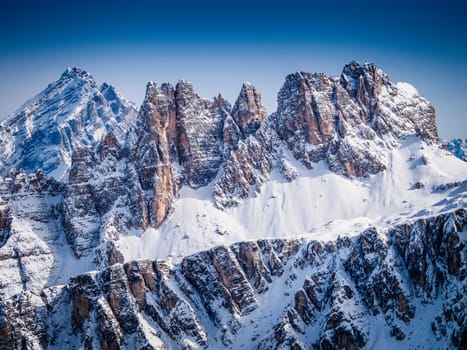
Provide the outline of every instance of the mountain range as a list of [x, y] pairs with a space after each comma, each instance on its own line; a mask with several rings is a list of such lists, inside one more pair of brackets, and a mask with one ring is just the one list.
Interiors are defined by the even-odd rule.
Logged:
[[261, 95], [251, 83], [244, 83], [233, 106], [220, 95], [210, 99], [200, 97], [190, 83], [182, 80], [175, 84], [148, 82], [145, 97], [139, 109], [108, 84], [98, 85], [90, 74], [77, 68], [68, 68], [59, 79], [0, 123], [0, 349], [314, 349], [467, 348], [467, 231], [466, 227], [467, 167], [459, 142], [445, 143], [438, 136], [434, 107], [409, 83], [395, 83], [372, 63], [346, 63], [339, 78], [319, 73], [296, 72], [287, 76], [277, 98], [277, 110], [269, 115], [261, 102]]

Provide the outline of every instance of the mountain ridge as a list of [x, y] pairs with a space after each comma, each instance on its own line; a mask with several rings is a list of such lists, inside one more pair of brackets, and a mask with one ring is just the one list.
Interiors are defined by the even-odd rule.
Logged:
[[[260, 261], [250, 246], [255, 239], [283, 248], [292, 242], [317, 240], [353, 246], [361, 233], [374, 226], [385, 232], [404, 227], [448, 217], [465, 217], [467, 164], [451, 155], [442, 145], [437, 134], [434, 107], [408, 83], [393, 83], [384, 72], [371, 63], [352, 62], [344, 66], [341, 77], [328, 77], [322, 73], [299, 72], [288, 75], [278, 95], [278, 110], [268, 115], [261, 103], [261, 95], [252, 84], [244, 83], [233, 106], [220, 95], [210, 99], [200, 97], [189, 82], [182, 80], [175, 84], [148, 82], [144, 101], [138, 110], [106, 82], [99, 87], [88, 73], [72, 67], [9, 119], [0, 123], [0, 150], [8, 150], [1, 159], [0, 206], [0, 299], [11, 315], [3, 314], [0, 328], [3, 344], [17, 344], [24, 335], [27, 347], [55, 347], [48, 339], [72, 346], [61, 331], [47, 321], [47, 308], [66, 313], [75, 326], [65, 331], [90, 348], [139, 347], [195, 348], [218, 345], [232, 348], [242, 323], [256, 307], [252, 290], [263, 293], [275, 272], [264, 270], [264, 266], [280, 268], [280, 257]], [[376, 341], [366, 317], [352, 330], [337, 327], [343, 316], [320, 319], [329, 326], [312, 339], [313, 330], [307, 328], [314, 316], [312, 289], [318, 285], [295, 294], [294, 307], [276, 315], [269, 331], [250, 337], [259, 348], [282, 348], [290, 346], [330, 348], [346, 346], [360, 348]], [[156, 280], [175, 267], [194, 273], [186, 287], [200, 289], [199, 281], [216, 276], [211, 282], [229, 289], [192, 298], [183, 285], [162, 287], [161, 298], [149, 312], [144, 294], [155, 285], [129, 272], [147, 260], [167, 259], [156, 268]], [[364, 300], [357, 261], [344, 269], [335, 269], [339, 282], [328, 296], [353, 305], [342, 313], [354, 319]], [[25, 301], [24, 307], [45, 311], [36, 319], [44, 333], [30, 329], [32, 314], [16, 315], [19, 323], [8, 323], [16, 304]], [[465, 220], [443, 230], [456, 233], [458, 238], [446, 245], [464, 252]], [[103, 316], [100, 330], [88, 339], [83, 334], [94, 330], [86, 321], [91, 311], [90, 300], [98, 300], [94, 315]], [[435, 322], [436, 330], [423, 325], [433, 341], [442, 342], [449, 316]], [[382, 326], [386, 335], [400, 340], [408, 336], [406, 325], [396, 324]], [[404, 303], [419, 302], [415, 289], [404, 289]], [[450, 345], [462, 347], [464, 330], [460, 325]], [[218, 305], [231, 309], [233, 317], [215, 313]], [[411, 323], [412, 308], [396, 312], [409, 315], [402, 323]], [[329, 246], [321, 259], [327, 261], [336, 251]], [[119, 303], [131, 309], [130, 316], [120, 315]], [[392, 269], [401, 267], [389, 263], [386, 277], [393, 281]], [[76, 291], [68, 283], [72, 275], [80, 286]], [[466, 269], [462, 255], [456, 264], [458, 270]], [[464, 274], [452, 285], [464, 288]], [[212, 318], [206, 330], [198, 318]], [[61, 301], [74, 299], [75, 305], [72, 310]], [[288, 270], [286, 278], [293, 282], [297, 274]], [[118, 274], [115, 287], [107, 271]], [[410, 276], [410, 283], [418, 286], [417, 276]], [[183, 302], [176, 301], [181, 292], [188, 298]], [[210, 261], [199, 271], [195, 272], [203, 260]], [[334, 259], [331, 270], [344, 262]], [[21, 164], [29, 165], [20, 171], [14, 168]], [[228, 287], [240, 281], [237, 291]], [[21, 153], [23, 143], [31, 152]], [[411, 257], [401, 253], [409, 266]], [[123, 335], [133, 334], [126, 344]], [[251, 258], [260, 265], [250, 267]], [[438, 263], [452, 270], [444, 260]], [[255, 280], [245, 283], [247, 274]], [[431, 227], [425, 234], [436, 234]], [[102, 271], [85, 275], [88, 270]], [[466, 316], [455, 311], [456, 318]], [[129, 325], [121, 324], [127, 316]]]
[[[306, 349], [316, 346], [320, 348], [363, 348], [367, 345], [399, 344], [404, 341], [408, 344], [429, 346], [454, 346], [462, 348], [466, 341], [467, 331], [462, 321], [466, 317], [463, 302], [456, 294], [465, 283], [466, 250], [465, 237], [466, 221], [465, 210], [459, 210], [447, 214], [415, 221], [388, 229], [370, 228], [351, 239], [343, 237], [331, 242], [288, 240], [265, 240], [241, 242], [228, 247], [220, 246], [184, 258], [182, 262], [174, 266], [161, 260], [132, 262], [114, 265], [100, 272], [93, 272], [71, 278], [68, 285], [48, 288], [37, 294], [26, 292], [2, 303], [0, 343], [3, 349], [13, 349], [20, 343], [30, 346], [37, 344], [51, 349], [84, 345], [88, 347], [157, 349], [172, 348], [234, 348], [240, 345], [253, 349], [289, 348]], [[279, 310], [267, 300], [283, 298]], [[432, 329], [433, 333], [428, 339], [418, 339], [419, 334], [429, 334]], [[377, 317], [379, 321], [375, 325], [371, 320]], [[20, 324], [23, 319], [32, 323]], [[433, 256], [444, 256], [433, 261]]]

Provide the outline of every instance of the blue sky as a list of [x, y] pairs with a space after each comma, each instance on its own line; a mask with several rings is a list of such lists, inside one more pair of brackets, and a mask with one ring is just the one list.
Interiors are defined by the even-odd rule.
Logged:
[[210, 1], [177, 2], [140, 0], [124, 1], [99, 1], [3, 0], [0, 19], [0, 117], [5, 117], [59, 76], [69, 66], [77, 66], [90, 72], [98, 82], [108, 82], [116, 86], [125, 96], [139, 104], [143, 99], [147, 80], [176, 83], [180, 78], [191, 81], [200, 95], [210, 98], [220, 92], [233, 103], [243, 81], [250, 81], [259, 89], [269, 113], [275, 109], [276, 95], [287, 74], [300, 70], [325, 72], [330, 75], [339, 75], [344, 64], [354, 59], [374, 62], [395, 81], [409, 81], [436, 107], [440, 133], [443, 138], [467, 137], [467, 5], [462, 0], [442, 1], [366, 1], [302, 1], [260, 2], [239, 0], [234, 2]]

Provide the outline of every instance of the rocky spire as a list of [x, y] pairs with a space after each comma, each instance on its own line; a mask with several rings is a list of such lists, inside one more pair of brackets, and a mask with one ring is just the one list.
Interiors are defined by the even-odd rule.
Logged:
[[267, 112], [261, 103], [261, 95], [251, 83], [247, 82], [243, 84], [238, 97], [232, 109], [232, 117], [239, 127], [242, 133], [243, 139], [255, 133], [266, 116]]
[[222, 109], [216, 108], [215, 103], [211, 100], [201, 98], [195, 91], [192, 85], [185, 81], [180, 81], [176, 86], [175, 95], [177, 110], [178, 149], [180, 162], [184, 169], [185, 181], [191, 187], [196, 188], [207, 185], [216, 175], [222, 161], [223, 147], [222, 142], [223, 136], [222, 132], [223, 120], [225, 113], [221, 113]]
[[378, 96], [382, 91], [382, 87], [389, 84], [389, 78], [382, 70], [377, 68], [374, 63], [368, 62], [362, 65], [357, 61], [352, 61], [344, 66], [340, 79], [342, 86], [348, 91], [350, 96], [358, 101], [363, 105], [368, 107], [374, 114], [375, 107], [374, 103]]
[[150, 226], [158, 227], [168, 214], [172, 202], [177, 192], [177, 187], [171, 161], [178, 160], [176, 120], [175, 89], [169, 84], [163, 84], [159, 87], [154, 83], [148, 83], [146, 95], [138, 117], [138, 138], [134, 151], [136, 155], [136, 166], [142, 188], [146, 195], [148, 217]]

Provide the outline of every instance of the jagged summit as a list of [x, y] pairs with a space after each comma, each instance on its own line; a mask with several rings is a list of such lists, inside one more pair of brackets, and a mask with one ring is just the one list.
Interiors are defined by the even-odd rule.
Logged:
[[421, 328], [427, 344], [447, 348], [464, 340], [465, 327], [455, 320], [465, 318], [457, 292], [465, 287], [465, 209], [467, 201], [467, 163], [456, 158], [439, 144], [433, 106], [408, 83], [396, 83], [374, 65], [350, 62], [338, 78], [321, 73], [298, 72], [288, 75], [278, 94], [278, 109], [268, 116], [255, 86], [244, 83], [233, 106], [220, 95], [211, 99], [200, 97], [193, 85], [183, 80], [174, 85], [149, 82], [139, 112], [109, 84], [98, 86], [88, 73], [72, 68], [0, 125], [0, 274], [0, 326], [0, 348], [14, 349], [19, 339], [30, 348], [99, 347], [140, 348], [236, 348], [238, 338], [246, 348], [324, 348], [392, 345], [403, 338], [417, 346]]
[[161, 84], [159, 84], [155, 81], [149, 81], [146, 86], [146, 90], [145, 97], [146, 97], [152, 93], [151, 91], [154, 89], [162, 89], [160, 90], [166, 93], [169, 90], [173, 90], [174, 88], [172, 84], [167, 82], [165, 82]]
[[112, 129], [122, 139], [128, 126], [136, 112], [135, 107], [118, 93], [114, 88], [107, 84], [103, 84], [100, 89], [90, 74], [78, 68], [68, 68], [57, 81], [48, 85], [46, 89], [30, 100], [12, 115], [0, 123], [0, 134], [1, 172], [3, 176], [13, 168], [24, 169], [27, 173], [34, 172], [40, 168], [47, 174], [51, 174], [57, 178], [64, 177], [70, 165], [71, 155], [75, 148], [92, 144], [100, 140], [108, 130]]
[[175, 90], [179, 92], [180, 95], [185, 95], [183, 94], [190, 95], [197, 95], [195, 96], [199, 97], [195, 91], [193, 84], [186, 80], [182, 79], [180, 80], [179, 80], [175, 86]]
[[375, 63], [371, 62], [366, 62], [362, 64], [358, 61], [354, 60], [344, 65], [343, 69], [342, 74], [349, 76], [357, 80], [361, 76], [370, 75], [376, 76], [375, 75], [385, 76], [387, 77], [385, 73], [380, 69], [376, 67]]
[[67, 68], [62, 74], [60, 79], [72, 79], [79, 78], [86, 79], [94, 81], [94, 78], [87, 72], [86, 71], [76, 67], [67, 67]]
[[261, 122], [266, 118], [267, 114], [266, 110], [261, 103], [261, 95], [251, 83], [247, 82], [243, 84], [238, 97], [232, 109], [232, 116], [242, 132], [243, 139], [255, 133], [260, 126]]
[[370, 63], [362, 65], [357, 62], [352, 62], [345, 66], [341, 77], [328, 77], [323, 73], [296, 72], [287, 76], [283, 85], [278, 94], [278, 106], [276, 112], [269, 116], [256, 133], [253, 140], [248, 140], [239, 146], [237, 152], [227, 161], [224, 172], [215, 185], [214, 198], [220, 207], [232, 206], [260, 191], [263, 184], [268, 181], [275, 168], [282, 169], [284, 176], [289, 179], [294, 177], [296, 172], [284, 158], [284, 147], [307, 168], [311, 170], [320, 162], [324, 161], [331, 171], [350, 177], [366, 177], [383, 171], [389, 167], [388, 155], [391, 150], [398, 147], [407, 136], [418, 136], [426, 142], [438, 143], [438, 137], [433, 106], [407, 83], [394, 83], [380, 70]]

